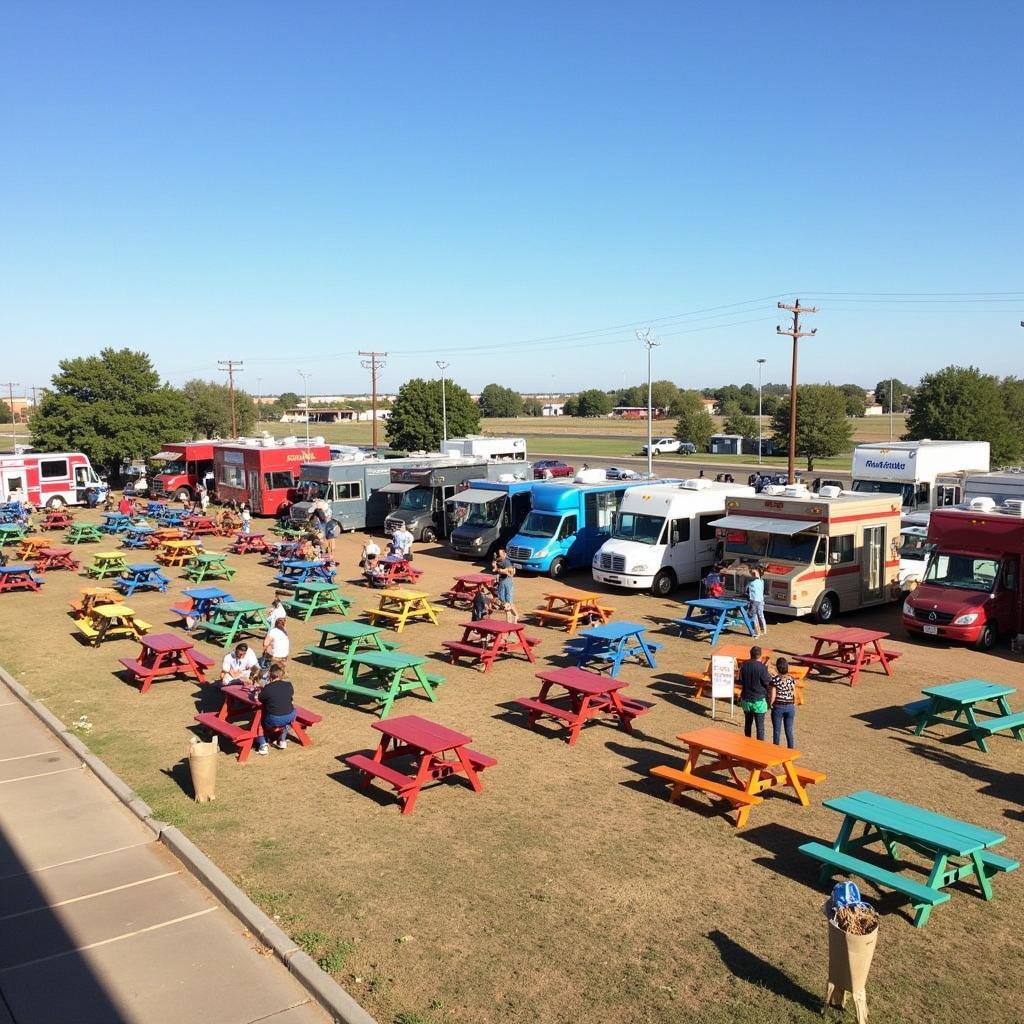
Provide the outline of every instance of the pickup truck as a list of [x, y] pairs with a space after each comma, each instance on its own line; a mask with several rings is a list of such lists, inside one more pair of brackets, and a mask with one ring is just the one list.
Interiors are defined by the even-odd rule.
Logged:
[[[650, 448], [653, 455], [668, 453], [695, 454], [696, 450], [696, 446], [689, 442], [682, 442], [674, 438], [664, 437], [659, 439], [652, 441]], [[648, 446], [644, 444], [641, 450], [645, 455], [647, 452]]]

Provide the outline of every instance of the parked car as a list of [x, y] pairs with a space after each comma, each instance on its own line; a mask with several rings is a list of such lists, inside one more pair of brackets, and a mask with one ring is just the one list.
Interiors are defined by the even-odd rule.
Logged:
[[[664, 437], [652, 441], [651, 446], [651, 453], [655, 455], [665, 453], [675, 453], [680, 451], [682, 447], [682, 442], [670, 437]], [[644, 454], [647, 454], [648, 447], [645, 443], [641, 449]]]
[[574, 477], [576, 472], [575, 468], [559, 460], [551, 459], [543, 459], [533, 463], [533, 473], [534, 479], [546, 479], [546, 470], [553, 478], [565, 477]]
[[641, 476], [637, 471], [627, 468], [611, 467], [606, 470], [606, 478], [612, 480], [624, 480], [637, 479]]

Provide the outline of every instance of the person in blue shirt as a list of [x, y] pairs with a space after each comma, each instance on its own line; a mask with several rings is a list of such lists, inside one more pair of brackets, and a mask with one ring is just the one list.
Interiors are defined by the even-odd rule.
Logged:
[[746, 590], [751, 612], [751, 616], [755, 631], [755, 636], [765, 636], [767, 631], [764, 608], [764, 582], [759, 569], [754, 568]]

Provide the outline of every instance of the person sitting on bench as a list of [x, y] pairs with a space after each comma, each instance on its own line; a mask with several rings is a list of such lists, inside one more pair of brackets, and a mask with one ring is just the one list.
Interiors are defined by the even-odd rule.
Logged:
[[273, 743], [276, 748], [283, 750], [287, 748], [287, 740], [288, 728], [298, 715], [293, 703], [294, 693], [292, 684], [285, 679], [285, 672], [282, 666], [275, 664], [269, 670], [269, 681], [259, 689], [258, 699], [263, 708], [260, 736], [257, 740], [257, 753], [263, 755], [269, 754], [266, 731], [279, 731], [279, 738]]

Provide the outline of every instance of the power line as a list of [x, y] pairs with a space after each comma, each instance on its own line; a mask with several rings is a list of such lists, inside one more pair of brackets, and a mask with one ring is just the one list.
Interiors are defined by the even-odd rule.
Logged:
[[235, 372], [242, 372], [243, 360], [218, 360], [218, 369], [227, 372], [229, 388], [232, 438], [238, 438], [236, 414], [234, 382], [233, 377]]
[[378, 446], [377, 395], [377, 370], [386, 365], [385, 360], [388, 355], [388, 352], [364, 351], [359, 350], [358, 355], [366, 358], [361, 361], [362, 368], [371, 370], [371, 405], [372, 427], [372, 444], [375, 451]]

